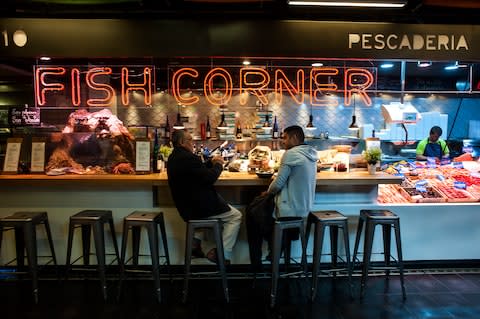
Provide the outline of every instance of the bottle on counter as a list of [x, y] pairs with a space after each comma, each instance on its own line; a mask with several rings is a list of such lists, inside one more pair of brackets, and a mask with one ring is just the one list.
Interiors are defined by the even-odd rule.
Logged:
[[165, 132], [165, 137], [166, 139], [170, 139], [170, 126], [169, 122], [168, 115], [166, 117]]
[[158, 163], [159, 157], [159, 151], [160, 147], [158, 138], [157, 129], [156, 127], [154, 130], [154, 139], [152, 155], [152, 170], [154, 173], [158, 173], [159, 171]]
[[211, 128], [209, 120], [209, 118], [207, 115], [206, 128], [206, 138], [209, 139], [211, 138]]
[[279, 134], [279, 129], [277, 121], [277, 116], [275, 116], [274, 119], [273, 127], [272, 132], [273, 130], [272, 135], [272, 137], [275, 139], [279, 138], [280, 136], [279, 137], [280, 132]]

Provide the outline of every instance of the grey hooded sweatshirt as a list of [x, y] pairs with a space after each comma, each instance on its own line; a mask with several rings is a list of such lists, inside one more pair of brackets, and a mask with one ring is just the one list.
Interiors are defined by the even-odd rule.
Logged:
[[276, 217], [295, 216], [300, 216], [305, 217], [310, 211], [313, 205], [316, 185], [317, 159], [317, 151], [309, 145], [302, 144], [293, 147], [285, 152], [281, 160], [278, 175], [272, 182], [269, 187], [268, 192], [276, 194]]

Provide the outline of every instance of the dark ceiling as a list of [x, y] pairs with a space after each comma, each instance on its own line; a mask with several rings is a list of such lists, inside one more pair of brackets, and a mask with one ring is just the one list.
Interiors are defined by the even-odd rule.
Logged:
[[1, 0], [0, 5], [0, 17], [73, 18], [146, 18], [151, 19], [178, 18], [195, 18], [230, 19], [234, 18], [263, 19], [293, 19], [352, 21], [414, 23], [466, 24], [478, 24], [480, 20], [480, 1], [476, 0], [408, 0], [406, 6], [401, 9], [370, 9], [303, 7], [293, 7], [288, 5], [286, 0]]

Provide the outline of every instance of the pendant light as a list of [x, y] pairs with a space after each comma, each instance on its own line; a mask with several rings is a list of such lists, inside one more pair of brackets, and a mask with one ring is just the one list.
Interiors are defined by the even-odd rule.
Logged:
[[354, 98], [353, 105], [353, 111], [352, 120], [348, 128], [350, 130], [354, 130], [352, 131], [359, 130], [359, 128], [356, 122], [356, 117], [355, 113], [356, 107], [356, 103], [355, 94], [353, 94], [353, 100]]
[[229, 128], [228, 127], [226, 123], [225, 118], [224, 110], [222, 109], [221, 119], [220, 123], [217, 127], [217, 129], [221, 130], [225, 130]]
[[177, 105], [177, 117], [176, 121], [173, 126], [173, 129], [180, 130], [185, 128], [181, 120], [180, 109], [180, 105]]
[[307, 125], [306, 124], [306, 129], [309, 130], [315, 130], [316, 128], [313, 123], [313, 107], [311, 104], [311, 108], [309, 117], [309, 121]]
[[[268, 106], [267, 106], [265, 112], [265, 119], [262, 126], [262, 129], [266, 130], [270, 130], [272, 127], [271, 123], [270, 122], [270, 118], [268, 108]], [[263, 108], [265, 105], [259, 101], [257, 101], [258, 103], [256, 104], [260, 106], [260, 110], [263, 110]]]

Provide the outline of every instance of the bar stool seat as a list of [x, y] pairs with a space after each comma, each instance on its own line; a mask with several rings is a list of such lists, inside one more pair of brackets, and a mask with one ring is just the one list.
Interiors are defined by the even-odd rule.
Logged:
[[[369, 270], [372, 269], [371, 264], [372, 247], [373, 243], [375, 227], [381, 224], [383, 233], [384, 261], [384, 266], [374, 268], [378, 270], [386, 270], [387, 280], [391, 269], [398, 269], [400, 274], [400, 279], [403, 299], [407, 299], [404, 284], [404, 271], [401, 241], [399, 216], [388, 210], [361, 210], [357, 229], [353, 259], [354, 264], [357, 259], [358, 249], [363, 227], [365, 223], [365, 232], [361, 284], [361, 291], [360, 295], [363, 299]], [[391, 229], [394, 229], [397, 252], [397, 259], [395, 260], [391, 254]], [[392, 260], [396, 261], [396, 265], [392, 266], [391, 263]]]
[[[44, 264], [47, 265], [53, 263], [57, 267], [57, 262], [47, 212], [17, 212], [12, 215], [0, 218], [0, 250], [2, 244], [3, 232], [11, 230], [15, 231], [16, 257], [5, 265], [12, 264], [15, 260], [18, 268], [24, 267], [24, 249], [27, 255], [28, 269], [32, 279], [32, 290], [35, 303], [38, 303], [38, 259], [42, 257], [48, 257], [49, 261]], [[44, 224], [51, 255], [47, 256], [39, 256], [37, 250], [37, 245], [36, 226]], [[23, 273], [19, 271], [13, 273]], [[13, 272], [9, 271], [10, 274]]]
[[[307, 219], [306, 238], [307, 244], [312, 224], [315, 226], [314, 231], [313, 264], [312, 274], [311, 297], [312, 302], [315, 298], [317, 289], [319, 270], [320, 272], [320, 261], [322, 253], [325, 228], [330, 227], [330, 244], [331, 268], [322, 269], [323, 272], [332, 272], [335, 276], [337, 272], [343, 271], [347, 272], [350, 293], [350, 297], [353, 297], [352, 292], [352, 285], [351, 278], [352, 270], [350, 258], [350, 254], [348, 228], [348, 218], [337, 211], [327, 210], [329, 211], [320, 211], [310, 212]], [[341, 229], [343, 233], [343, 240], [345, 251], [345, 267], [340, 267], [339, 269], [337, 262], [339, 258], [338, 253], [338, 230]]]
[[[92, 229], [96, 255], [97, 259], [97, 268], [99, 275], [104, 300], [107, 300], [106, 272], [106, 255], [114, 255], [115, 257], [112, 263], [116, 260], [121, 265], [117, 241], [116, 238], [112, 212], [111, 210], [84, 210], [76, 214], [70, 216], [67, 253], [66, 266], [66, 278], [68, 279], [69, 271], [76, 262], [83, 258], [84, 265], [90, 265], [90, 240]], [[75, 228], [81, 228], [82, 236], [82, 255], [71, 262], [72, 247]], [[110, 233], [115, 252], [114, 254], [106, 254], [105, 245], [105, 239], [104, 228], [105, 224], [109, 224]]]
[[[270, 300], [270, 305], [273, 309], [276, 303], [276, 301], [278, 286], [278, 280], [280, 276], [280, 261], [282, 250], [282, 245], [284, 248], [284, 260], [286, 271], [282, 276], [287, 276], [297, 274], [306, 274], [306, 252], [305, 235], [304, 222], [302, 217], [279, 217], [274, 222], [273, 228], [272, 249], [272, 276]], [[291, 258], [291, 241], [288, 240], [286, 232], [290, 230], [298, 230], [300, 237], [302, 247], [301, 268], [301, 272], [288, 272], [288, 268]]]
[[[139, 256], [148, 256], [139, 253], [140, 246], [141, 232], [142, 228], [146, 228], [150, 250], [150, 254], [152, 266], [152, 275], [154, 279], [155, 286], [155, 290], [158, 302], [161, 302], [160, 277], [160, 265], [159, 260], [161, 257], [165, 259], [169, 276], [171, 280], [170, 260], [163, 212], [153, 212], [135, 211], [124, 218], [123, 227], [122, 245], [121, 250], [121, 272], [119, 290], [119, 294], [121, 291], [121, 284], [125, 276], [125, 271], [130, 270], [138, 270]], [[132, 236], [132, 256], [126, 261], [126, 252], [129, 230], [131, 230]], [[160, 255], [159, 250], [159, 245], [158, 230], [159, 226], [163, 245], [164, 255]], [[132, 260], [133, 267], [126, 266]]]
[[185, 273], [184, 277], [183, 300], [184, 304], [187, 301], [189, 285], [189, 280], [192, 275], [201, 274], [191, 272], [191, 264], [193, 243], [195, 230], [200, 229], [211, 229], [213, 232], [214, 240], [216, 245], [218, 262], [217, 261], [218, 269], [218, 273], [221, 277], [224, 296], [227, 303], [229, 302], [229, 295], [226, 272], [225, 261], [222, 238], [221, 221], [218, 219], [200, 219], [196, 220], [191, 220], [187, 221], [185, 254]]

